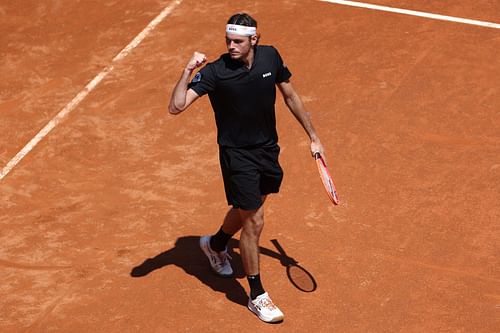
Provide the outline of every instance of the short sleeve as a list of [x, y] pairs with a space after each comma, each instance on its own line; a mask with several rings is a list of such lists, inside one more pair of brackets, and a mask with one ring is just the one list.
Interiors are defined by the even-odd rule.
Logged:
[[215, 90], [216, 77], [213, 70], [211, 64], [209, 64], [203, 68], [195, 74], [188, 86], [189, 89], [193, 89], [200, 97]]
[[280, 83], [288, 80], [292, 75], [287, 66], [284, 62], [279, 53], [275, 48], [276, 54], [277, 68], [276, 83]]

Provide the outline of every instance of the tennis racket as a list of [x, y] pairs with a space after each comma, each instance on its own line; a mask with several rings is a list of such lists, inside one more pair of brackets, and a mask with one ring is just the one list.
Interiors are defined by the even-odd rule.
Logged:
[[331, 176], [328, 170], [325, 162], [323, 158], [319, 152], [316, 152], [314, 156], [315, 158], [319, 173], [323, 184], [329, 198], [334, 204], [339, 205], [339, 198], [334, 184]]

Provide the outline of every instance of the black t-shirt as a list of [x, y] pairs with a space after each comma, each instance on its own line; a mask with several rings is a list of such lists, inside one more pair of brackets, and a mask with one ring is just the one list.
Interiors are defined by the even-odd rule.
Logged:
[[214, 112], [218, 131], [217, 138], [218, 144], [222, 146], [233, 147], [266, 146], [276, 144], [278, 140], [276, 129], [275, 107], [276, 91], [275, 84], [288, 80], [292, 76], [276, 49], [271, 46], [256, 46], [254, 60], [250, 70], [242, 62], [231, 59], [228, 53], [223, 55], [217, 60], [208, 64], [195, 75], [189, 86], [200, 96], [208, 93]]

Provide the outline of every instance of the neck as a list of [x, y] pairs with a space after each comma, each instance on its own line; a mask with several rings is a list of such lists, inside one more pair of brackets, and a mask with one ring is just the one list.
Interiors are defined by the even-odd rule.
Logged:
[[252, 66], [254, 59], [254, 48], [252, 47], [246, 57], [241, 59], [241, 60], [245, 65], [249, 70]]

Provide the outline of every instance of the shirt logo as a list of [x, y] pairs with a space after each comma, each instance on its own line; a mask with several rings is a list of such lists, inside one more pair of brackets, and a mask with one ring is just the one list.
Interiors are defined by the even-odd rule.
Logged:
[[264, 78], [269, 77], [273, 74], [270, 72], [269, 72], [262, 74], [263, 79]]

